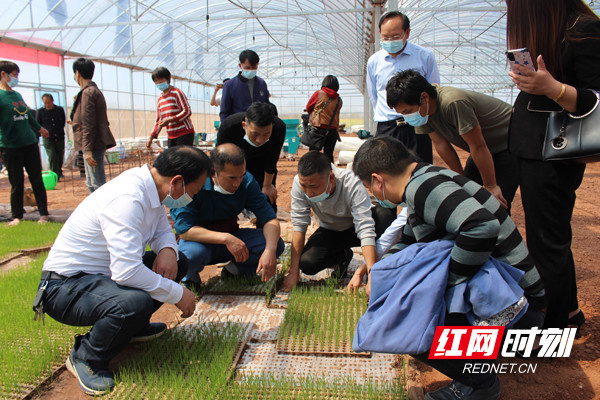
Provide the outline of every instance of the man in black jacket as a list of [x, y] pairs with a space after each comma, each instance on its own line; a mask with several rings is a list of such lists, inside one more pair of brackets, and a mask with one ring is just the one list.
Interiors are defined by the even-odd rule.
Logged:
[[47, 154], [50, 166], [50, 170], [57, 174], [58, 179], [62, 178], [62, 166], [64, 157], [65, 143], [65, 133], [64, 129], [66, 121], [65, 112], [63, 108], [54, 104], [52, 94], [46, 93], [41, 97], [45, 107], [38, 109], [37, 118], [38, 122], [49, 132], [49, 138], [43, 138], [44, 146]]
[[277, 164], [286, 135], [286, 125], [275, 113], [274, 106], [268, 103], [252, 103], [246, 112], [234, 114], [225, 119], [218, 129], [217, 144], [232, 143], [238, 146], [244, 151], [246, 159], [246, 170], [252, 174], [261, 187], [263, 192], [267, 197], [274, 210], [276, 210], [276, 203], [277, 195], [276, 182]]

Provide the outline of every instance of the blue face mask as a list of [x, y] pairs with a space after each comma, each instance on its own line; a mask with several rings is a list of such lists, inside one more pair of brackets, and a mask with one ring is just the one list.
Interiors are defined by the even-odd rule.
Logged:
[[221, 186], [220, 185], [220, 184], [217, 176], [215, 172], [215, 176], [216, 184], [213, 185], [216, 192], [226, 195], [232, 195], [236, 192], [230, 192], [226, 190]]
[[163, 83], [156, 84], [156, 88], [160, 91], [164, 91], [169, 88], [169, 83], [167, 82], [161, 82]]
[[381, 40], [380, 43], [382, 48], [386, 51], [391, 54], [395, 54], [401, 52], [407, 43], [402, 39], [399, 40], [391, 40], [387, 41]]
[[242, 71], [242, 75], [247, 79], [252, 79], [256, 76], [257, 72], [257, 70], [247, 70], [243, 69]]
[[328, 190], [329, 186], [329, 178], [324, 193], [321, 194], [316, 196], [310, 197], [309, 196], [305, 194], [306, 197], [311, 201], [317, 203], [321, 202], [328, 198], [329, 196]]
[[[390, 208], [388, 209], [397, 208], [398, 204], [392, 202], [386, 199], [385, 198], [385, 188], [383, 184], [382, 187], [382, 192], [384, 200], [380, 200], [375, 197], [379, 205], [384, 208]], [[371, 176], [371, 193], [375, 193], [373, 191], [373, 179]]]
[[9, 80], [8, 85], [8, 86], [12, 88], [17, 86], [19, 82], [18, 78], [16, 77], [10, 76], [11, 79]]
[[184, 194], [177, 199], [173, 199], [171, 195], [171, 186], [169, 193], [162, 202], [162, 204], [170, 208], [181, 208], [187, 206], [191, 201], [192, 203], [192, 199], [185, 191], [185, 183], [183, 183], [184, 193]]
[[252, 146], [255, 147], [261, 147], [267, 143], [270, 139], [266, 139], [268, 140], [263, 143], [264, 144], [258, 145], [254, 144], [250, 139], [247, 134], [244, 136], [244, 140]]
[[416, 112], [409, 114], [403, 114], [403, 116], [406, 122], [407, 123], [412, 126], [420, 126], [424, 125], [428, 122], [428, 118], [429, 104], [427, 100], [427, 108], [426, 115], [422, 117], [419, 111], [420, 107], [418, 108]]

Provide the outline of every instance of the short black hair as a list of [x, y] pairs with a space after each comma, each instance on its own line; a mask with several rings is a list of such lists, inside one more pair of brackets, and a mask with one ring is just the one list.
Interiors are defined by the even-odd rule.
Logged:
[[273, 105], [269, 103], [259, 102], [255, 102], [250, 105], [246, 112], [245, 117], [246, 123], [252, 123], [260, 127], [264, 127], [274, 123], [275, 113]]
[[42, 95], [42, 99], [46, 98], [47, 97], [51, 99], [53, 101], [54, 101], [53, 96], [49, 93], [45, 93]]
[[331, 162], [329, 158], [324, 154], [316, 150], [312, 150], [307, 153], [299, 159], [298, 168], [298, 172], [301, 176], [306, 177], [318, 173], [321, 177], [331, 172]]
[[151, 76], [154, 83], [158, 79], [166, 79], [169, 84], [170, 84], [171, 78], [171, 74], [169, 70], [167, 68], [163, 67], [159, 67], [154, 70], [153, 69]]
[[246, 160], [244, 151], [236, 145], [229, 143], [215, 147], [211, 152], [210, 157], [214, 170], [214, 172], [218, 172], [222, 171], [227, 163], [237, 166], [244, 164]]
[[327, 75], [323, 80], [321, 85], [322, 87], [326, 87], [333, 90], [337, 92], [339, 89], [339, 83], [337, 77], [333, 75]]
[[437, 99], [437, 89], [431, 84], [418, 72], [414, 70], [405, 70], [395, 74], [388, 82], [386, 86], [386, 93], [388, 106], [393, 109], [398, 103], [402, 102], [408, 105], [419, 105], [421, 102], [421, 95], [424, 91], [431, 97], [429, 98]]
[[161, 176], [170, 177], [180, 175], [183, 177], [184, 183], [189, 183], [195, 181], [204, 173], [211, 174], [212, 170], [212, 165], [208, 156], [202, 150], [191, 146], [181, 145], [168, 148], [162, 152], [154, 162], [153, 165]]
[[398, 11], [389, 11], [381, 16], [379, 20], [379, 29], [381, 32], [381, 27], [383, 23], [384, 22], [388, 19], [395, 18], [402, 18], [402, 23], [404, 32], [410, 28], [410, 21], [408, 17], [404, 14]]
[[239, 56], [239, 63], [243, 63], [247, 60], [249, 61], [252, 66], [256, 65], [259, 63], [260, 59], [258, 55], [255, 51], [247, 49], [241, 52]]
[[0, 71], [10, 74], [14, 72], [15, 71], [20, 72], [20, 70], [17, 64], [13, 62], [5, 60], [1, 60], [0, 63]]
[[372, 173], [385, 173], [394, 176], [403, 174], [411, 163], [418, 161], [418, 156], [412, 151], [406, 148], [402, 142], [390, 136], [380, 136], [382, 137], [373, 138], [366, 140], [357, 151], [353, 161], [352, 168], [353, 172], [358, 176], [361, 181], [366, 182], [370, 181]]
[[79, 72], [82, 78], [87, 79], [92, 79], [94, 74], [95, 66], [94, 62], [92, 60], [84, 58], [78, 58], [73, 64], [73, 72]]

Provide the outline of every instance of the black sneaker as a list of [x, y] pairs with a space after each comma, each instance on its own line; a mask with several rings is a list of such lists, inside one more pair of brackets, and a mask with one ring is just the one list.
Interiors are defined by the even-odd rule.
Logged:
[[501, 391], [501, 386], [497, 375], [493, 384], [491, 387], [482, 389], [475, 389], [469, 386], [463, 384], [457, 381], [454, 381], [450, 384], [436, 391], [425, 394], [425, 400], [494, 400], [499, 399]]
[[114, 375], [110, 371], [100, 369], [94, 370], [87, 362], [75, 358], [72, 351], [66, 361], [66, 369], [70, 372], [77, 378], [81, 390], [88, 395], [104, 395], [115, 387]]
[[149, 341], [159, 337], [164, 334], [167, 328], [166, 324], [158, 322], [159, 323], [151, 323], [144, 329], [136, 334], [130, 341], [130, 343], [140, 343]]

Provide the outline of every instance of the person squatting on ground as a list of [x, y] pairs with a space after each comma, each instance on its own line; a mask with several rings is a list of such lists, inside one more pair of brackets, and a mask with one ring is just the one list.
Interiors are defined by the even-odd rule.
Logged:
[[276, 116], [274, 106], [269, 103], [257, 102], [250, 105], [246, 112], [237, 113], [230, 116], [221, 123], [217, 135], [217, 144], [233, 143], [244, 151], [246, 162], [246, 171], [253, 175], [275, 211], [277, 210], [276, 202], [277, 198], [276, 180], [277, 174], [277, 165], [286, 135], [286, 124]]
[[45, 107], [38, 109], [37, 120], [42, 126], [48, 130], [49, 134], [49, 138], [43, 138], [43, 142], [48, 158], [50, 168], [57, 176], [59, 180], [63, 177], [62, 168], [64, 158], [65, 146], [65, 132], [64, 128], [66, 123], [66, 115], [63, 108], [54, 104], [53, 95], [46, 93], [41, 97]]
[[47, 130], [39, 124], [32, 114], [19, 93], [12, 88], [18, 85], [19, 68], [17, 64], [9, 61], [0, 61], [0, 150], [3, 162], [6, 166], [11, 187], [11, 193], [10, 197], [12, 220], [8, 225], [13, 226], [19, 224], [23, 218], [24, 168], [27, 172], [34, 194], [40, 216], [38, 223], [48, 222], [47, 196], [41, 173], [42, 168], [39, 149], [37, 131], [42, 137], [47, 138], [49, 134]]
[[86, 185], [91, 193], [107, 182], [104, 167], [104, 156], [107, 149], [114, 147], [116, 143], [109, 126], [106, 101], [103, 94], [92, 80], [94, 73], [95, 66], [92, 60], [79, 57], [73, 64], [74, 78], [82, 90], [76, 96], [70, 115], [73, 130], [75, 150], [80, 150], [84, 152], [86, 179]]
[[[40, 287], [33, 307], [41, 300], [44, 311], [61, 323], [78, 326], [93, 326], [88, 333], [75, 338], [75, 343], [66, 363], [67, 369], [77, 377], [80, 387], [86, 394], [97, 395], [112, 389], [115, 384], [113, 374], [108, 369], [108, 363], [131, 341], [144, 341], [159, 336], [166, 328], [166, 324], [149, 322], [151, 315], [164, 303], [175, 304], [181, 311], [184, 318], [191, 315], [195, 307], [194, 294], [177, 283], [187, 272], [187, 258], [178, 249], [175, 237], [168, 221], [165, 206], [172, 210], [186, 205], [204, 184], [211, 168], [210, 159], [200, 150], [186, 145], [164, 150], [152, 166], [146, 165], [126, 171], [88, 196], [76, 209], [62, 228], [43, 266]], [[144, 254], [147, 244], [152, 249]]]
[[[336, 168], [325, 154], [315, 151], [310, 151], [301, 158], [298, 164], [298, 174], [294, 177], [291, 195], [291, 218], [293, 226], [290, 269], [281, 289], [287, 292], [298, 283], [300, 271], [308, 275], [314, 275], [326, 268], [335, 267], [338, 277], [344, 277], [353, 255], [351, 247], [361, 246], [366, 265], [358, 269], [352, 278], [349, 287], [359, 287], [363, 277], [368, 269], [377, 261], [375, 243], [376, 239], [375, 226], [372, 216], [371, 201], [367, 191], [351, 170]], [[313, 233], [305, 244], [306, 231], [311, 222], [311, 209], [319, 219], [319, 228]]]
[[[310, 98], [306, 106], [306, 111], [310, 114], [309, 121], [312, 127], [326, 130], [326, 138], [323, 147], [324, 154], [329, 158], [332, 164], [334, 161], [334, 151], [336, 143], [341, 140], [338, 132], [340, 111], [343, 104], [342, 100], [338, 93], [339, 87], [339, 83], [336, 77], [332, 75], [328, 75], [322, 80], [321, 89], [314, 92]], [[321, 151], [321, 148], [315, 148], [311, 147], [310, 150], [314, 150]]]
[[[244, 153], [240, 148], [230, 143], [217, 146], [211, 153], [211, 159], [214, 170], [212, 176], [186, 207], [171, 210], [175, 231], [180, 237], [180, 250], [189, 258], [189, 270], [182, 283], [198, 291], [201, 283], [199, 275], [205, 265], [230, 261], [222, 270], [222, 278], [229, 278], [236, 275], [252, 276], [260, 273], [263, 283], [273, 277], [276, 271], [277, 259], [284, 250], [284, 243], [280, 236], [280, 226], [275, 213], [252, 175], [246, 171]], [[244, 208], [254, 212], [262, 229], [238, 228], [237, 217]]]
[[157, 113], [155, 125], [146, 144], [147, 149], [151, 148], [153, 140], [157, 138], [162, 129], [166, 127], [168, 139], [168, 147], [180, 145], [193, 145], [195, 132], [191, 119], [191, 108], [185, 95], [181, 90], [171, 85], [171, 73], [166, 67], [159, 67], [153, 71], [151, 77], [157, 88], [161, 93], [157, 101]]
[[528, 47], [538, 71], [520, 67], [508, 74], [520, 91], [514, 104], [509, 136], [509, 151], [516, 156], [518, 164], [518, 174], [525, 217], [527, 244], [546, 286], [548, 302], [548, 311], [545, 322], [545, 328], [564, 328], [568, 325], [580, 325], [586, 320], [578, 305], [575, 269], [571, 245], [572, 238], [571, 221], [577, 190], [583, 179], [585, 164], [557, 161], [542, 161], [542, 149], [549, 112], [565, 110], [576, 115], [583, 115], [590, 111], [596, 102], [596, 95], [588, 89], [600, 90], [600, 19], [582, 0], [507, 0], [507, 41], [510, 49]]
[[[510, 105], [496, 98], [472, 91], [430, 83], [420, 74], [412, 69], [397, 73], [389, 82], [386, 88], [388, 105], [404, 115], [405, 121], [414, 128], [417, 135], [429, 134], [438, 153], [446, 164], [454, 171], [463, 175], [483, 186], [492, 193], [501, 204], [510, 211], [510, 206], [518, 186], [517, 166], [515, 157], [508, 152], [508, 130], [512, 109]], [[452, 144], [470, 153], [464, 169]]]
[[[454, 240], [449, 267], [448, 287], [452, 287], [471, 278], [491, 255], [496, 259], [525, 271], [518, 285], [523, 289], [529, 305], [527, 313], [514, 327], [540, 326], [543, 320], [546, 303], [543, 284], [523, 239], [507, 212], [491, 194], [480, 185], [453, 171], [418, 161], [417, 156], [396, 139], [386, 136], [367, 140], [357, 151], [352, 168], [362, 182], [379, 201], [406, 207], [408, 218], [403, 228], [400, 242], [392, 247], [396, 250], [401, 250], [414, 243], [429, 242], [439, 239]], [[427, 395], [426, 399], [498, 399], [500, 392], [500, 384], [495, 373], [470, 374], [462, 372], [465, 360], [429, 360], [428, 352], [412, 356], [435, 368], [455, 381], [450, 385]], [[446, 316], [445, 325], [470, 325], [463, 314], [453, 313]]]

